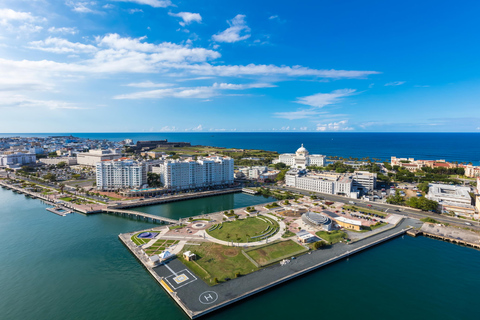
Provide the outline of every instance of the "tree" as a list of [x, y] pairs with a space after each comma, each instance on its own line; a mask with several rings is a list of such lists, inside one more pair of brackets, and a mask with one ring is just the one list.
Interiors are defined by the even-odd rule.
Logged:
[[62, 194], [64, 192], [65, 184], [61, 183], [60, 182], [59, 187]]
[[326, 242], [322, 240], [320, 241], [318, 241], [313, 244], [313, 247], [315, 250], [326, 247], [327, 246], [327, 242]]
[[50, 181], [51, 182], [57, 181], [56, 180], [56, 175], [52, 173], [47, 173], [43, 178]]
[[428, 192], [429, 188], [429, 183], [427, 182], [423, 182], [417, 185], [418, 189], [426, 193]]
[[57, 168], [63, 168], [67, 166], [67, 163], [63, 161], [62, 161], [57, 164]]
[[285, 170], [281, 170], [279, 174], [277, 176], [275, 180], [278, 181], [283, 181], [285, 178], [285, 174], [287, 173], [288, 169], [283, 169]]
[[412, 197], [406, 201], [406, 205], [415, 208], [420, 209], [424, 211], [431, 211], [436, 212], [436, 211], [438, 207], [438, 202], [431, 200], [428, 199], [424, 197]]
[[162, 185], [161, 181], [160, 180], [160, 175], [156, 173], [149, 172], [148, 174], [147, 172], [147, 182], [150, 187], [161, 187]]
[[389, 196], [387, 199], [387, 203], [392, 204], [396, 204], [398, 205], [403, 204], [404, 200], [404, 199], [400, 194], [399, 190], [397, 189], [394, 196]]

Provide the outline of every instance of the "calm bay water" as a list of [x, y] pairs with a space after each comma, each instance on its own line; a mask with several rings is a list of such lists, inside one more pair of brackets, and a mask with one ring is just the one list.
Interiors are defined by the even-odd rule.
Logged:
[[78, 137], [94, 139], [106, 139], [114, 141], [120, 141], [125, 139], [142, 140], [154, 140], [167, 139], [171, 141], [181, 141], [190, 142], [194, 145], [207, 145], [211, 146], [268, 150], [283, 153], [294, 153], [299, 147], [302, 142], [311, 153], [318, 153], [333, 156], [361, 158], [367, 157], [389, 160], [391, 156], [404, 157], [412, 157], [418, 159], [430, 159], [434, 160], [443, 159], [448, 161], [471, 162], [476, 165], [480, 165], [480, 148], [478, 142], [480, 138], [480, 133], [369, 133], [347, 132], [298, 133], [287, 132], [265, 133], [255, 133], [248, 133], [42, 133], [0, 134], [0, 136], [30, 136], [73, 135]]
[[[60, 217], [45, 210], [46, 204], [0, 188], [0, 319], [148, 319], [159, 318], [167, 320], [187, 318], [116, 237], [120, 233], [148, 228], [153, 224], [107, 215], [84, 216], [77, 214]], [[229, 307], [204, 319], [285, 319], [301, 317], [316, 318], [359, 319], [479, 319], [477, 304], [480, 285], [480, 251], [422, 237], [416, 239], [405, 236], [391, 241], [235, 305]], [[205, 212], [223, 210], [224, 206], [238, 207], [253, 204], [251, 196], [236, 194], [233, 200], [222, 197], [201, 198], [205, 203], [218, 203], [209, 207], [191, 200], [189, 209], [185, 201], [168, 205], [168, 210], [155, 206], [145, 208], [160, 214], [171, 213], [173, 217], [186, 216], [176, 211]]]

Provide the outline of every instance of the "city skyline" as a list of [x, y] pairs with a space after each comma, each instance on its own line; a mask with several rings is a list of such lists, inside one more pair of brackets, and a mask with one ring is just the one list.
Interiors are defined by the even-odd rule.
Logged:
[[449, 7], [447, 1], [405, 1], [400, 4], [388, 4], [381, 1], [347, 2], [311, 1], [295, 4], [268, 1], [225, 4], [219, 1], [133, 0], [87, 1], [18, 1], [2, 0], [0, 5], [0, 105], [2, 112], [0, 127], [2, 132], [203, 132], [295, 131], [402, 132], [480, 132], [479, 86], [477, 56], [479, 46], [475, 41], [477, 32], [476, 17], [480, 4], [468, 0], [464, 6]]

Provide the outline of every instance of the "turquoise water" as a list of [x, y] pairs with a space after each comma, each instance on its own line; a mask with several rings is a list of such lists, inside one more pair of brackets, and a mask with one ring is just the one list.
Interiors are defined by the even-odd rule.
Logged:
[[131, 209], [138, 211], [155, 215], [176, 219], [221, 211], [238, 208], [260, 204], [275, 201], [275, 199], [270, 197], [256, 196], [243, 193], [237, 193], [233, 194], [228, 194], [211, 197], [201, 198], [165, 204], [133, 208]]
[[[85, 216], [73, 213], [63, 218], [45, 210], [47, 206], [40, 202], [0, 188], [0, 319], [161, 319], [188, 319], [120, 242], [117, 238], [118, 233], [143, 229], [153, 225], [144, 222], [107, 215]], [[301, 317], [347, 319], [479, 319], [477, 303], [480, 284], [480, 251], [422, 237], [416, 239], [405, 236], [379, 246], [242, 302], [229, 307], [204, 319], [288, 319]], [[168, 212], [175, 212], [175, 205], [185, 210], [184, 203], [174, 203]], [[211, 202], [220, 202], [217, 197], [211, 197]]]

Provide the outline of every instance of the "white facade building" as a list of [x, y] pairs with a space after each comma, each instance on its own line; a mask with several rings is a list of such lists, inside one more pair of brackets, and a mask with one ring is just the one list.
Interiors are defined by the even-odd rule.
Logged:
[[448, 212], [452, 211], [456, 214], [461, 215], [471, 215], [475, 213], [475, 208], [472, 204], [472, 199], [469, 193], [471, 188], [452, 185], [436, 184], [429, 184], [429, 190], [426, 198], [439, 202], [439, 208], [441, 212]]
[[96, 181], [98, 190], [114, 190], [124, 188], [138, 188], [146, 183], [144, 171], [145, 167], [135, 161], [127, 159], [118, 159], [116, 160], [104, 161], [96, 163]]
[[349, 197], [358, 198], [358, 193], [354, 191], [353, 184], [353, 175], [343, 174], [307, 174], [302, 171], [297, 171], [295, 168], [286, 173], [285, 178], [285, 184], [288, 186], [300, 189], [330, 194], [340, 194]]
[[104, 150], [98, 149], [100, 150], [89, 150], [89, 152], [85, 153], [81, 153], [77, 154], [77, 164], [80, 165], [91, 166], [95, 166], [97, 162], [100, 162], [106, 160], [113, 160], [118, 159], [122, 157], [121, 153], [118, 153], [117, 150]]
[[11, 167], [20, 166], [36, 162], [36, 156], [35, 154], [27, 153], [15, 153], [13, 154], [4, 154], [0, 155], [0, 166], [5, 167]]
[[297, 150], [295, 154], [281, 154], [278, 159], [273, 160], [273, 164], [279, 163], [283, 163], [293, 168], [305, 169], [308, 166], [318, 166], [323, 167], [325, 164], [325, 156], [323, 155], [314, 154], [310, 155], [307, 149], [303, 148], [303, 143], [300, 148]]
[[376, 186], [377, 174], [375, 173], [371, 173], [367, 171], [355, 171], [353, 175], [353, 187], [358, 191], [362, 191], [363, 193], [367, 193], [372, 190], [374, 190]]
[[234, 160], [228, 157], [207, 157], [196, 160], [168, 160], [158, 166], [152, 168], [152, 172], [160, 174], [162, 184], [167, 188], [176, 190], [200, 188], [222, 185], [228, 185], [234, 183]]

